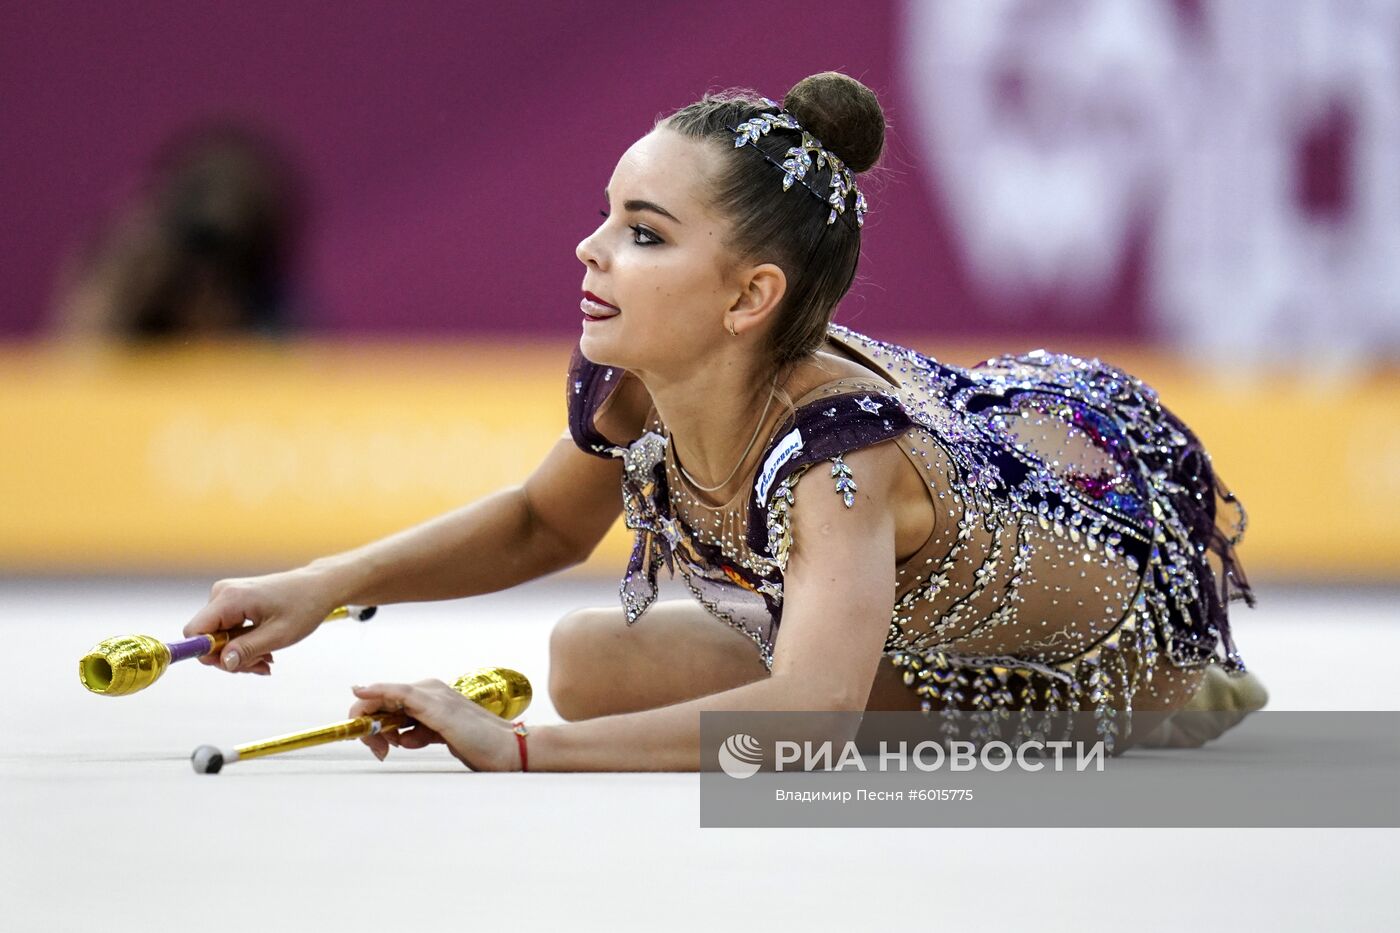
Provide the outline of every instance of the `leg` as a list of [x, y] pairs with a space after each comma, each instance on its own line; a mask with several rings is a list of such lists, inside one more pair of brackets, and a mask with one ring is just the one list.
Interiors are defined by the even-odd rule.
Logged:
[[769, 676], [752, 641], [714, 617], [692, 599], [658, 601], [633, 626], [627, 626], [620, 607], [583, 609], [567, 614], [556, 625], [550, 637], [549, 693], [558, 714], [570, 721], [664, 706], [726, 690]]
[[902, 670], [894, 665], [893, 661], [887, 656], [881, 656], [866, 706], [866, 711], [891, 711], [898, 712], [917, 711], [921, 708], [920, 698], [911, 687], [904, 685]]

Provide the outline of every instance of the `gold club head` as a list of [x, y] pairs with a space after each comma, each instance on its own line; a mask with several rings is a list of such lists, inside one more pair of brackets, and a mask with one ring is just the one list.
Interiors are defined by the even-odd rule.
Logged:
[[105, 639], [80, 659], [79, 666], [80, 681], [89, 691], [106, 696], [119, 696], [138, 692], [157, 680], [170, 664], [170, 652], [166, 645], [158, 639], [142, 635], [129, 635]]
[[519, 672], [504, 667], [491, 667], [476, 670], [457, 679], [452, 686], [456, 690], [494, 714], [507, 719], [515, 718], [528, 707], [532, 699], [532, 689], [528, 678]]

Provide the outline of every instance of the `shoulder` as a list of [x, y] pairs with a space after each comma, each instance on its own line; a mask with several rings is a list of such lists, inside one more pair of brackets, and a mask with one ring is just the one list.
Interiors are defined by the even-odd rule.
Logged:
[[879, 443], [822, 461], [814, 461], [796, 478], [784, 523], [780, 562], [786, 584], [796, 587], [840, 585], [847, 596], [895, 580], [898, 521], [896, 492], [902, 456], [890, 443]]
[[782, 566], [781, 544], [790, 539], [786, 532], [787, 515], [799, 481], [805, 489], [817, 486], [816, 478], [825, 475], [838, 504], [849, 509], [858, 502], [862, 481], [855, 475], [857, 465], [873, 485], [869, 494], [884, 488], [898, 473], [898, 458], [904, 455], [885, 441], [903, 437], [914, 423], [895, 398], [878, 392], [840, 392], [800, 405], [771, 443], [759, 469], [750, 506], [748, 545], [756, 552], [776, 559]]
[[892, 555], [903, 482], [909, 471], [908, 461], [895, 445], [898, 439], [889, 439], [825, 459], [810, 462], [791, 484], [791, 497], [787, 505], [790, 540], [795, 551], [810, 557], [823, 553], [835, 556], [873, 547], [882, 552], [887, 542]]
[[822, 460], [812, 462], [796, 481], [794, 492], [801, 495], [804, 507], [815, 500], [818, 504], [816, 511], [833, 515], [862, 508], [890, 510], [897, 504], [912, 472], [909, 460], [899, 447], [903, 437], [893, 437]]

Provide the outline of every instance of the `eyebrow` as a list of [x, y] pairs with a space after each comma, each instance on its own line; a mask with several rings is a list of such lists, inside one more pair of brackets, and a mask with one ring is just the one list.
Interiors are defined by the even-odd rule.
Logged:
[[[650, 211], [661, 215], [670, 219], [678, 224], [682, 223], [679, 219], [659, 205], [651, 201], [636, 199], [624, 201], [624, 210], [635, 212], [641, 212]], [[603, 193], [606, 200], [610, 201], [609, 191], [605, 188]]]

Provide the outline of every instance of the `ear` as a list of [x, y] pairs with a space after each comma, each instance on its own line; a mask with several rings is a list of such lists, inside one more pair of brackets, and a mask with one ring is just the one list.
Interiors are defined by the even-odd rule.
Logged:
[[741, 334], [748, 329], [763, 326], [776, 310], [786, 292], [786, 276], [780, 267], [773, 263], [761, 263], [748, 268], [742, 274], [739, 284], [739, 294], [725, 316], [726, 326], [732, 326], [735, 332]]

